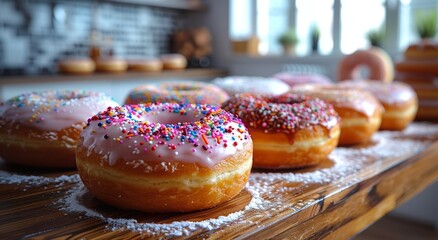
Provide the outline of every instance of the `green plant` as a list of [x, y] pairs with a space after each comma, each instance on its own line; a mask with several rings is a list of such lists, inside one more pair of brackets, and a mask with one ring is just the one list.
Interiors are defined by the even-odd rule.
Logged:
[[278, 39], [279, 43], [283, 45], [296, 45], [298, 41], [298, 39], [294, 30], [291, 29], [283, 33]]
[[421, 11], [423, 12], [418, 12], [415, 17], [415, 21], [417, 33], [420, 37], [422, 39], [430, 38], [434, 38], [436, 35], [438, 30], [437, 21], [437, 14], [435, 11], [431, 12], [427, 12]]
[[318, 26], [317, 25], [313, 25], [311, 29], [311, 48], [313, 52], [317, 52], [318, 50], [320, 35], [320, 30]]
[[384, 39], [385, 37], [385, 32], [383, 28], [379, 28], [381, 29], [374, 29], [370, 30], [367, 34], [367, 38], [371, 45], [374, 46], [381, 47]]
[[311, 30], [311, 34], [312, 42], [318, 42], [320, 37], [320, 30], [318, 26], [317, 25], [313, 25]]

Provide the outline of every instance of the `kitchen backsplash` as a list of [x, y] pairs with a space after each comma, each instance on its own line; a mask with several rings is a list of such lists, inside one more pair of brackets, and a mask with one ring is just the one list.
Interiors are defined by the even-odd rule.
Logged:
[[112, 49], [116, 56], [128, 58], [155, 56], [169, 52], [169, 37], [176, 30], [183, 28], [185, 24], [183, 13], [177, 10], [171, 9], [128, 4], [128, 5], [98, 1], [64, 0], [0, 0], [0, 75], [19, 74], [36, 74], [56, 72], [56, 65], [59, 60], [71, 56], [88, 56], [90, 46], [96, 39], [100, 47], [104, 49]]

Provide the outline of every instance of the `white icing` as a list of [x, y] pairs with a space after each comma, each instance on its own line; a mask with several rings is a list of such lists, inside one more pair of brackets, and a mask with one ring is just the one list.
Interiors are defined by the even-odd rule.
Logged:
[[285, 83], [277, 79], [273, 78], [254, 77], [238, 76], [231, 76], [229, 77], [215, 79], [211, 82], [225, 90], [228, 94], [232, 95], [240, 93], [255, 93], [268, 94], [279, 95], [285, 93], [289, 90], [289, 86]]

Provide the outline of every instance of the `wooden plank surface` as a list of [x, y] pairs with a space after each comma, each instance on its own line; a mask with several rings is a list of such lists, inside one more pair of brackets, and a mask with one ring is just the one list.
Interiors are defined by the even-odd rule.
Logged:
[[208, 210], [183, 214], [150, 214], [116, 209], [99, 201], [86, 191], [75, 172], [48, 172], [17, 169], [2, 162], [0, 166], [0, 239], [31, 238], [83, 238], [88, 239], [127, 238], [157, 238], [230, 239], [286, 239], [296, 238], [301, 239], [338, 239], [351, 237], [438, 179], [438, 124], [416, 123], [403, 132], [378, 132], [367, 145], [345, 148], [337, 148], [326, 161], [316, 167], [297, 170], [269, 171], [253, 170], [247, 187], [237, 197], [226, 203]]

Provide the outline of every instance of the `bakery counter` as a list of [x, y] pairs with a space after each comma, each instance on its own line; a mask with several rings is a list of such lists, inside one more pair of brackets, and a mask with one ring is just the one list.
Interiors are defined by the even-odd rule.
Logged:
[[42, 238], [46, 239], [63, 238], [118, 238], [122, 239], [143, 237], [147, 238], [240, 239], [322, 239], [345, 239], [353, 236], [380, 218], [436, 181], [438, 176], [438, 124], [426, 123], [413, 123], [404, 131], [381, 131], [374, 135], [371, 141], [363, 145], [352, 147], [339, 147], [320, 165], [306, 169], [274, 171], [270, 170], [253, 170], [246, 187], [240, 194], [230, 201], [211, 209], [191, 213], [165, 214], [146, 214], [141, 212], [120, 210], [107, 205], [94, 198], [84, 187], [75, 171], [55, 172], [46, 172], [18, 169], [1, 162], [0, 179], [0, 238]]
[[220, 69], [187, 69], [182, 71], [173, 71], [151, 72], [146, 73], [138, 72], [129, 72], [117, 74], [109, 74], [99, 73], [87, 75], [58, 75], [36, 76], [0, 76], [0, 101], [4, 101], [12, 97], [25, 92], [55, 89], [78, 89], [91, 90], [103, 92], [113, 97], [117, 102], [122, 103], [130, 90], [136, 86], [152, 81], [181, 80], [208, 81], [218, 77], [226, 76], [228, 71]]

